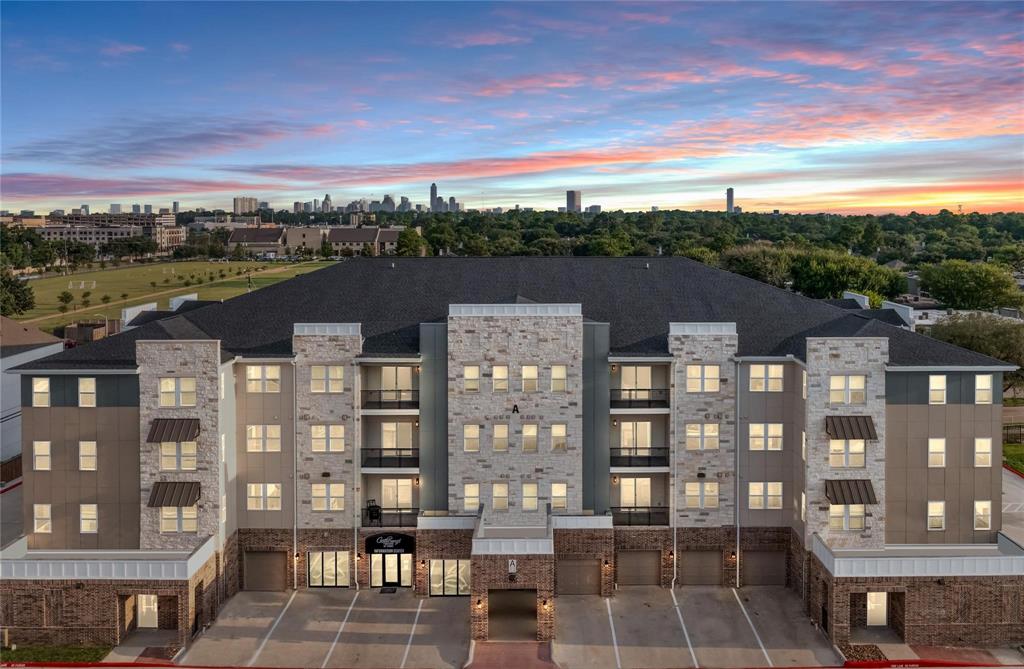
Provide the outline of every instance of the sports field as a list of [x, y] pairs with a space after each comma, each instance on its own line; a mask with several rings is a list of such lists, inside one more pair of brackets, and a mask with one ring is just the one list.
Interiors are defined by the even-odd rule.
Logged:
[[[119, 318], [124, 307], [156, 301], [160, 310], [168, 308], [169, 301], [173, 296], [195, 293], [203, 300], [224, 300], [248, 292], [250, 275], [253, 290], [327, 266], [331, 262], [280, 263], [191, 261], [138, 265], [31, 280], [37, 305], [16, 320], [30, 322], [45, 330], [51, 330], [56, 326], [80, 320], [106, 317]], [[63, 291], [69, 291], [74, 298], [66, 313], [61, 313], [58, 297]]]

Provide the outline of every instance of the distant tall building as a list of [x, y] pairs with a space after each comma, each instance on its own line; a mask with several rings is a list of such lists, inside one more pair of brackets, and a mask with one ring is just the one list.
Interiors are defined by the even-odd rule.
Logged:
[[321, 206], [321, 211], [324, 213], [328, 213], [332, 211], [332, 199], [330, 194], [325, 194], [324, 199]]
[[601, 213], [601, 205], [596, 204], [587, 207], [586, 213], [594, 215]]
[[240, 215], [253, 212], [258, 209], [258, 202], [257, 198], [251, 197], [235, 197], [233, 200], [233, 213], [236, 215]]
[[300, 201], [297, 201], [293, 202], [293, 213], [297, 214], [302, 212], [303, 208], [303, 203]]
[[141, 205], [139, 204], [132, 204], [131, 208], [133, 214], [137, 214], [142, 213]]
[[448, 202], [448, 211], [453, 212], [458, 212], [458, 206], [455, 196], [450, 196]]
[[143, 206], [143, 213], [148, 214], [154, 213], [153, 212], [153, 207], [151, 204], [147, 204]]
[[109, 213], [114, 214], [118, 214], [122, 213], [122, 204], [112, 203], [109, 208]]
[[566, 193], [566, 211], [570, 213], [580, 213], [582, 210], [582, 193], [578, 190], [568, 190]]
[[396, 206], [393, 198], [390, 194], [386, 194], [381, 202], [381, 211], [388, 212], [395, 212]]
[[430, 203], [431, 211], [439, 211], [438, 202], [437, 188], [436, 183], [432, 183], [430, 187]]
[[307, 202], [303, 203], [303, 212], [308, 213], [312, 213], [314, 210], [314, 203], [312, 202]]
[[[180, 207], [180, 202], [178, 201], [173, 201], [172, 206], [172, 213], [176, 214], [179, 213]], [[84, 204], [83, 207], [84, 209]]]
[[734, 189], [730, 186], [726, 191], [726, 209], [727, 213], [734, 213]]
[[407, 212], [411, 210], [411, 204], [409, 198], [405, 196], [401, 196], [397, 211], [402, 212]]
[[81, 213], [84, 215], [88, 216], [90, 213], [90, 209], [88, 204], [82, 204], [81, 207]]
[[271, 207], [268, 201], [260, 201], [258, 207], [261, 210], [269, 210], [272, 208]]

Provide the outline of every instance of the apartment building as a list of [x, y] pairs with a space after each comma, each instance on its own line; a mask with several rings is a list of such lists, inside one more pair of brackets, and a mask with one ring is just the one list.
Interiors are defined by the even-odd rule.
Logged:
[[1000, 531], [1001, 375], [1014, 367], [880, 321], [681, 258], [371, 258], [329, 267], [237, 298], [146, 323], [123, 334], [21, 366], [26, 535], [0, 553], [0, 623], [17, 643], [114, 642], [139, 625], [177, 629], [184, 644], [239, 588], [408, 587], [421, 596], [465, 596], [474, 639], [487, 639], [490, 615], [511, 608], [510, 593], [531, 592], [538, 640], [553, 638], [560, 594], [604, 595], [635, 585], [785, 585], [803, 596], [809, 616], [838, 644], [849, 644], [858, 627], [889, 626], [910, 644], [993, 644], [1023, 641], [1024, 550]]
[[145, 237], [155, 240], [159, 252], [169, 252], [184, 245], [186, 238], [186, 228], [172, 225], [159, 224], [148, 225], [49, 225], [36, 229], [44, 239], [51, 242], [59, 242], [65, 240], [84, 243], [97, 248], [110, 242], [137, 237]]

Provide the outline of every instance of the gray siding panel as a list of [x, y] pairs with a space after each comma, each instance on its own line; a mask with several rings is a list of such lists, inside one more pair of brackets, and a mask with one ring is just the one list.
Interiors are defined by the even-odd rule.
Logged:
[[610, 377], [608, 369], [609, 339], [609, 325], [602, 323], [583, 323], [583, 330], [583, 443], [590, 448], [584, 448], [583, 461], [583, 509], [593, 509], [595, 514], [604, 514], [609, 510], [610, 452], [610, 429], [608, 417], [610, 406]]
[[447, 323], [425, 323], [420, 325], [420, 344], [422, 359], [420, 381], [420, 426], [419, 435], [421, 484], [420, 493], [420, 505], [422, 510], [435, 511], [448, 511], [448, 456], [447, 451], [448, 431], [447, 354]]
[[[77, 407], [78, 403], [77, 393], [79, 376], [96, 379], [97, 407], [139, 407], [139, 385], [138, 376], [134, 374], [116, 375], [69, 375], [65, 374], [49, 375], [44, 372], [35, 376], [50, 378], [50, 407]], [[25, 407], [31, 407], [32, 379], [33, 375], [25, 374], [21, 376], [21, 404]]]
[[[928, 405], [928, 394], [929, 372], [911, 372], [889, 371], [886, 375], [886, 404], [891, 405]], [[957, 404], [974, 405], [974, 386], [976, 372], [951, 372], [944, 372], [947, 378], [947, 391], [946, 404]], [[992, 372], [994, 393], [993, 404], [1001, 404], [1002, 372]]]

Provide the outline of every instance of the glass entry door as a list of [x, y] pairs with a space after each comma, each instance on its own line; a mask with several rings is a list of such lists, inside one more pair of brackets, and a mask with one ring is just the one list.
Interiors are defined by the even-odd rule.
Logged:
[[413, 568], [413, 554], [371, 554], [371, 587], [411, 587], [413, 578], [412, 572]]

